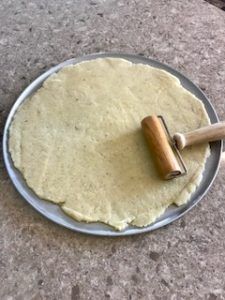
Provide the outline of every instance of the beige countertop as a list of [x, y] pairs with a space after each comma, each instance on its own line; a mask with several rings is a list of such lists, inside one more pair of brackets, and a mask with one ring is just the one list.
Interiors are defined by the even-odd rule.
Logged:
[[[78, 234], [63, 228], [47, 220], [31, 208], [17, 193], [8, 177], [0, 157], [0, 242], [0, 276], [1, 280], [0, 299], [27, 300], [52, 299], [116, 299], [179, 299], [225, 299], [225, 242], [224, 238], [225, 216], [225, 157], [215, 181], [209, 192], [197, 207], [176, 222], [152, 233], [123, 238], [102, 238]], [[225, 13], [217, 8], [202, 0], [158, 0], [135, 0], [128, 1], [120, 0], [34, 1], [2, 0], [0, 8], [0, 117], [0, 132], [2, 136], [4, 123], [11, 106], [22, 91], [32, 80], [50, 67], [67, 59], [85, 54], [102, 51], [116, 51], [143, 55], [157, 59], [168, 64], [182, 72], [200, 86], [212, 102], [216, 109], [220, 118], [225, 120], [225, 100], [224, 96], [225, 68]]]

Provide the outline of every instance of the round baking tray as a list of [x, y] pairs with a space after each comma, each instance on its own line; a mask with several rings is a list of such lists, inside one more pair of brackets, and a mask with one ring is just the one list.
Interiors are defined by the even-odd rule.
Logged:
[[216, 113], [211, 103], [199, 88], [186, 77], [174, 69], [169, 66], [152, 59], [134, 55], [113, 53], [98, 53], [68, 60], [50, 69], [35, 80], [25, 89], [16, 101], [11, 110], [8, 116], [4, 130], [3, 139], [3, 154], [6, 168], [11, 179], [18, 192], [39, 212], [47, 218], [65, 227], [81, 233], [104, 236], [123, 236], [137, 234], [151, 231], [166, 225], [179, 218], [187, 212], [201, 200], [210, 187], [217, 173], [219, 165], [222, 149], [222, 141], [210, 143], [211, 153], [207, 160], [205, 170], [203, 174], [203, 178], [200, 184], [192, 195], [190, 200], [186, 204], [179, 207], [172, 205], [166, 210], [166, 212], [153, 223], [146, 227], [141, 228], [130, 226], [122, 231], [116, 231], [111, 227], [101, 223], [93, 223], [77, 222], [65, 214], [58, 205], [49, 202], [41, 199], [29, 188], [21, 174], [14, 166], [8, 148], [8, 133], [10, 125], [18, 108], [23, 102], [40, 88], [45, 80], [51, 75], [58, 72], [62, 68], [69, 65], [74, 65], [83, 61], [92, 60], [98, 58], [104, 58], [108, 57], [121, 58], [128, 60], [134, 63], [141, 63], [165, 70], [178, 78], [183, 86], [203, 102], [211, 122], [214, 123], [219, 121]]

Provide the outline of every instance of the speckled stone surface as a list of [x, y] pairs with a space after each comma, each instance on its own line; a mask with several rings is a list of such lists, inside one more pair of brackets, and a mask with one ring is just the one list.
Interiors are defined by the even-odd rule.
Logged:
[[[38, 214], [20, 197], [13, 187], [4, 168], [2, 158], [0, 164], [0, 244], [0, 300], [79, 299], [119, 299], [169, 299], [173, 300], [188, 299], [225, 299], [225, 241], [224, 237], [225, 217], [225, 157], [215, 182], [207, 195], [199, 205], [181, 219], [166, 227], [149, 234], [124, 238], [100, 238], [77, 234], [54, 224]], [[189, 77], [203, 89], [214, 105], [221, 119], [225, 119], [225, 102], [224, 93], [225, 71], [225, 13], [202, 0], [157, 0], [122, 0], [116, 1], [86, 0], [82, 1], [62, 0], [36, 1], [2, 0], [0, 7], [0, 126], [2, 135], [3, 126], [10, 108], [22, 90], [36, 77], [51, 66], [70, 58], [93, 52], [106, 51], [118, 51], [139, 54], [155, 58], [176, 68]]]

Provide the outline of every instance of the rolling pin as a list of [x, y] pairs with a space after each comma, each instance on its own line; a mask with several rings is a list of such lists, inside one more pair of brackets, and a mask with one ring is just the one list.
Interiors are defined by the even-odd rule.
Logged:
[[151, 151], [155, 158], [156, 163], [163, 179], [172, 179], [187, 173], [187, 169], [179, 151], [188, 146], [194, 145], [206, 142], [216, 141], [225, 138], [225, 122], [222, 122], [207, 126], [184, 134], [176, 133], [173, 138], [170, 135], [164, 120], [161, 116], [152, 115], [144, 118], [141, 123], [142, 128], [146, 139]]

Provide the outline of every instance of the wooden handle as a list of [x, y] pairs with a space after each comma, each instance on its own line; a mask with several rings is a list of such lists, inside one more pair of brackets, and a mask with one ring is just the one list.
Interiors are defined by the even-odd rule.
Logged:
[[153, 154], [159, 170], [161, 174], [164, 179], [171, 179], [181, 174], [181, 170], [180, 166], [170, 145], [166, 134], [162, 126], [161, 122], [157, 116], [148, 116], [142, 120], [141, 124], [144, 134]]
[[199, 144], [205, 142], [209, 142], [218, 140], [223, 139], [225, 138], [225, 122], [221, 122], [209, 126], [203, 127], [199, 129], [184, 134], [178, 133], [174, 134], [174, 139], [176, 143], [179, 150], [181, 150], [185, 147], [192, 145]]

